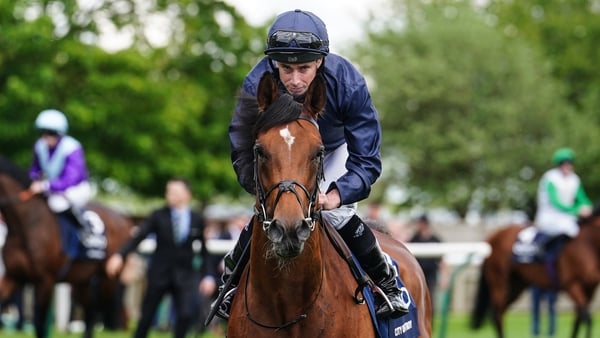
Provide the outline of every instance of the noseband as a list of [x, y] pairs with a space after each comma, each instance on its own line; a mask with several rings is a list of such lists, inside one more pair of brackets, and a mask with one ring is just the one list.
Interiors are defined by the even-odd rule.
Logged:
[[259, 206], [259, 208], [255, 208], [255, 212], [257, 219], [262, 225], [263, 231], [267, 232], [274, 218], [267, 215], [266, 208], [266, 199], [277, 189], [273, 210], [275, 209], [283, 193], [290, 192], [294, 194], [299, 204], [303, 206], [300, 194], [297, 188], [299, 188], [309, 200], [308, 206], [303, 211], [305, 217], [304, 220], [309, 226], [310, 231], [313, 231], [319, 214], [316, 212], [315, 207], [319, 190], [319, 182], [324, 178], [323, 167], [323, 161], [324, 155], [322, 151], [319, 155], [317, 173], [315, 177], [315, 183], [313, 191], [309, 192], [307, 188], [302, 184], [294, 180], [283, 180], [273, 185], [265, 190], [260, 180], [258, 160], [260, 155], [258, 150], [259, 146], [255, 144], [253, 149], [254, 157], [254, 179]]

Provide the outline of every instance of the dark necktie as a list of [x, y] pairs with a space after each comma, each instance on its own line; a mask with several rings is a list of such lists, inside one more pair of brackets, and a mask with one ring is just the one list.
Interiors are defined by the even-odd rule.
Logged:
[[173, 230], [173, 235], [174, 241], [176, 244], [180, 244], [181, 240], [181, 226], [182, 218], [179, 212], [173, 212], [172, 220]]

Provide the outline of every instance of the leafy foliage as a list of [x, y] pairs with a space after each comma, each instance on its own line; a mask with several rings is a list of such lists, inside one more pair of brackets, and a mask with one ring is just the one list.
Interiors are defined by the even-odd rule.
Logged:
[[448, 5], [412, 7], [405, 20], [409, 24], [401, 30], [395, 29], [395, 18], [380, 30], [371, 32], [369, 41], [358, 47], [355, 57], [374, 81], [374, 99], [380, 112], [384, 131], [383, 153], [388, 156], [401, 156], [409, 166], [405, 172], [383, 177], [384, 186], [398, 185], [409, 191], [406, 205], [446, 205], [464, 214], [469, 207], [476, 207], [482, 210], [495, 210], [502, 207], [527, 208], [534, 196], [538, 177], [547, 168], [552, 150], [562, 141], [559, 137], [572, 110], [561, 100], [563, 87], [553, 78], [540, 53], [523, 41], [509, 39], [486, 21], [486, 17], [465, 4], [455, 3]]
[[[26, 167], [31, 160], [31, 148], [37, 136], [32, 126], [38, 112], [51, 106], [65, 112], [70, 122], [70, 133], [84, 144], [91, 174], [101, 182], [106, 178], [112, 178], [142, 194], [149, 195], [163, 194], [165, 180], [172, 176], [186, 176], [192, 181], [196, 197], [205, 201], [218, 194], [237, 194], [241, 192], [230, 164], [227, 129], [238, 87], [258, 52], [257, 37], [262, 35], [258, 29], [250, 27], [231, 7], [219, 1], [159, 1], [154, 4], [135, 1], [103, 1], [94, 7], [82, 8], [69, 1], [54, 1], [50, 2], [9, 0], [2, 3], [0, 47], [0, 140], [4, 154]], [[135, 32], [131, 47], [112, 54], [98, 47], [102, 23], [97, 18], [110, 18], [110, 24], [122, 30]], [[147, 22], [154, 17], [161, 17], [167, 25], [162, 33], [168, 38], [163, 46], [154, 45]]]

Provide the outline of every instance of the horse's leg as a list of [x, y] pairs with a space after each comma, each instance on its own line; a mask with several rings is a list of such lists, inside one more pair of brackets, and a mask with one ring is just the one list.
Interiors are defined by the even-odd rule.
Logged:
[[105, 330], [113, 331], [125, 328], [126, 319], [124, 317], [123, 297], [125, 290], [123, 284], [120, 283], [118, 279], [113, 279], [106, 276], [101, 276], [99, 280], [99, 287], [96, 289], [100, 291], [99, 298], [97, 302], [98, 313], [102, 321]]
[[[576, 316], [573, 327], [571, 338], [577, 338], [579, 331], [580, 326], [583, 322], [588, 328], [591, 326], [591, 319], [589, 311], [589, 300], [592, 297], [587, 295], [590, 293], [586, 291], [583, 285], [575, 283], [573, 283], [565, 289], [565, 290], [571, 297], [575, 304], [576, 312]], [[587, 329], [587, 338], [591, 338], [590, 334], [591, 330]]]
[[508, 269], [503, 269], [500, 267], [490, 265], [486, 268], [488, 269], [486, 276], [488, 282], [492, 308], [492, 316], [494, 327], [496, 332], [497, 338], [504, 338], [503, 325], [503, 319], [504, 313], [507, 307], [508, 291], [508, 278], [501, 278], [498, 276], [505, 276], [509, 273]]
[[98, 311], [99, 295], [95, 290], [99, 290], [98, 283], [98, 276], [93, 276], [89, 282], [79, 285], [78, 296], [80, 299], [80, 303], [83, 307], [84, 313], [85, 330], [83, 334], [83, 338], [92, 338], [94, 332]]
[[13, 293], [16, 288], [16, 283], [11, 279], [6, 278], [1, 276], [0, 281], [0, 301], [4, 301], [8, 300]]
[[53, 292], [54, 284], [53, 280], [46, 278], [35, 285], [34, 310], [34, 325], [36, 336], [38, 338], [49, 338], [49, 329], [53, 323], [50, 322], [51, 318], [49, 313]]

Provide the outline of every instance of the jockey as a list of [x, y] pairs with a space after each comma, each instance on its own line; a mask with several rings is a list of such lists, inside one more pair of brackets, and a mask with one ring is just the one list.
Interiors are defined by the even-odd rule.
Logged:
[[579, 177], [574, 170], [575, 153], [569, 148], [560, 148], [553, 153], [552, 160], [554, 167], [543, 174], [538, 187], [537, 211], [534, 223], [541, 233], [553, 239], [549, 241], [547, 249], [547, 263], [553, 264], [561, 247], [568, 240], [578, 235], [579, 229], [576, 217], [588, 217], [591, 213], [591, 203], [585, 192]]
[[[365, 271], [388, 298], [390, 302], [380, 301], [375, 313], [382, 317], [399, 317], [408, 311], [396, 279], [398, 273], [393, 265], [382, 251], [372, 231], [357, 215], [357, 202], [368, 197], [372, 185], [381, 174], [381, 160], [380, 156], [381, 130], [378, 114], [373, 104], [364, 78], [350, 62], [338, 55], [330, 53], [327, 29], [323, 21], [311, 12], [296, 10], [280, 14], [269, 29], [264, 58], [258, 62], [246, 77], [242, 85], [242, 93], [256, 96], [259, 80], [266, 71], [273, 73], [279, 84], [279, 89], [292, 95], [299, 101], [303, 100], [307, 88], [316, 76], [322, 76], [327, 84], [327, 104], [323, 115], [317, 120], [325, 148], [324, 171], [326, 181], [320, 183], [321, 192], [319, 199], [323, 219], [336, 228]], [[255, 193], [254, 181], [253, 152], [254, 139], [251, 129], [259, 111], [245, 108], [238, 102], [229, 129], [232, 162], [240, 184], [251, 194]], [[241, 255], [250, 239], [251, 222], [243, 230], [236, 245], [225, 257], [225, 270], [222, 277], [224, 282], [229, 280], [236, 265], [246, 265], [248, 257]], [[238, 281], [235, 276], [227, 293], [221, 304], [212, 304], [220, 307], [216, 315], [227, 319]]]
[[[82, 213], [84, 207], [90, 200], [92, 192], [88, 179], [88, 172], [82, 146], [77, 140], [67, 134], [68, 128], [68, 120], [62, 112], [54, 109], [50, 109], [41, 111], [35, 121], [35, 128], [40, 132], [41, 136], [35, 143], [33, 161], [29, 171], [30, 177], [33, 181], [30, 186], [30, 191], [35, 194], [42, 193], [46, 194], [50, 209], [58, 215], [60, 220], [66, 219], [68, 223], [87, 227], [87, 222], [83, 221]], [[68, 257], [73, 258], [76, 253], [77, 243], [70, 243], [65, 245]], [[64, 222], [59, 222], [64, 229]]]

